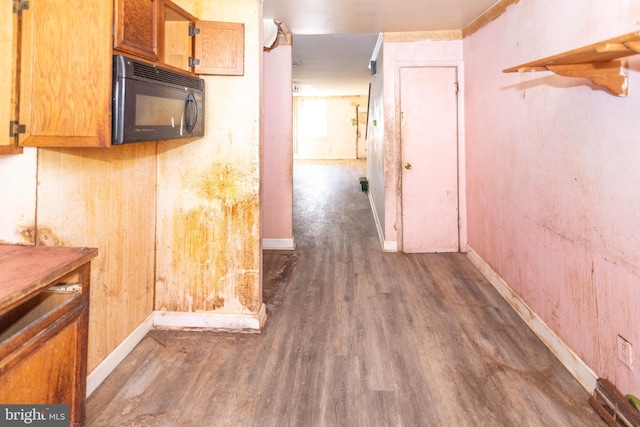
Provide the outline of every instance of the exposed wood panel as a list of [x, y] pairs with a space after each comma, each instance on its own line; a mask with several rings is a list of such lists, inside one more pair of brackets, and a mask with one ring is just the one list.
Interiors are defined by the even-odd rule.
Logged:
[[34, 232], [37, 243], [41, 245], [87, 246], [99, 248], [100, 254], [92, 263], [92, 290], [90, 308], [89, 349], [89, 372], [101, 361], [149, 315], [153, 309], [155, 248], [154, 243], [156, 180], [155, 142], [113, 148], [109, 150], [75, 149], [39, 149], [39, 159], [37, 228]]
[[587, 393], [462, 254], [423, 254], [381, 253], [366, 193], [361, 193], [357, 179], [364, 173], [365, 162], [350, 161], [323, 165], [312, 161], [294, 167], [297, 251], [289, 253], [269, 252], [264, 255], [264, 287], [269, 321], [261, 334], [231, 334], [210, 332], [152, 331], [88, 400], [87, 426], [136, 425], [200, 425], [203, 421], [220, 426], [454, 425], [459, 426], [494, 425], [604, 425], [589, 404]]

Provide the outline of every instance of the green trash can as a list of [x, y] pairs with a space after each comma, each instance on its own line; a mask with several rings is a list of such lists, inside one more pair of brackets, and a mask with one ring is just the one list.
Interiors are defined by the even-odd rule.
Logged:
[[360, 177], [359, 180], [361, 186], [361, 190], [364, 192], [367, 192], [368, 190], [368, 181], [366, 177]]

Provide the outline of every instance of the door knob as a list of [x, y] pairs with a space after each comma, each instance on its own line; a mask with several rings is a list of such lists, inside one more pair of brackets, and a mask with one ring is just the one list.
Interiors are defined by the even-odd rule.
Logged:
[[412, 168], [412, 165], [409, 163], [405, 163], [404, 167], [408, 170]]

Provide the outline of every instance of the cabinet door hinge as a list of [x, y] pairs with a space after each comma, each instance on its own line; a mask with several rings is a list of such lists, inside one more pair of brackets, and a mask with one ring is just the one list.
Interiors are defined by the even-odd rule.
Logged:
[[192, 37], [198, 34], [200, 34], [200, 29], [192, 25], [190, 25], [189, 28], [189, 36]]
[[196, 66], [200, 65], [200, 60], [196, 58], [192, 57], [189, 57], [188, 60], [188, 65], [191, 69], [192, 68]]
[[23, 124], [21, 124], [17, 121], [10, 121], [10, 129], [9, 136], [11, 137], [15, 137], [22, 133], [26, 133], [26, 126]]
[[23, 10], [28, 10], [29, 8], [29, 1], [25, 0], [13, 0], [13, 13], [17, 14], [21, 14]]
[[459, 83], [457, 82], [455, 82], [455, 93], [458, 94], [459, 92]]

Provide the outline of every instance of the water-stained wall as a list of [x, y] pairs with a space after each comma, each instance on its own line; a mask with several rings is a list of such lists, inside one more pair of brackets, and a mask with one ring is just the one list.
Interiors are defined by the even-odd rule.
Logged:
[[0, 243], [19, 244], [35, 244], [35, 237], [36, 182], [37, 172], [37, 148], [25, 148], [23, 153], [18, 154], [0, 155]]
[[[464, 40], [468, 203], [468, 243], [579, 357], [600, 376], [612, 380], [623, 393], [640, 393], [640, 332], [637, 327], [640, 302], [640, 176], [640, 121], [640, 56], [629, 57], [629, 97], [617, 97], [583, 79], [557, 76], [549, 72], [504, 74], [503, 69], [621, 35], [640, 29], [640, 4], [624, 0], [559, 0], [552, 3], [542, 0], [526, 0], [510, 6], [504, 15]], [[618, 336], [631, 341], [635, 354], [633, 370], [618, 359]]]
[[260, 208], [261, 78], [262, 44], [261, 37], [262, 9], [259, 0], [241, 0], [232, 2], [182, 1], [177, 3], [203, 20], [245, 23], [244, 76], [204, 76], [207, 93], [205, 109], [205, 137], [187, 145], [163, 145], [158, 152], [158, 207], [155, 310], [171, 312], [211, 312], [229, 314], [257, 313], [262, 305], [261, 292]]

